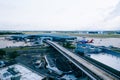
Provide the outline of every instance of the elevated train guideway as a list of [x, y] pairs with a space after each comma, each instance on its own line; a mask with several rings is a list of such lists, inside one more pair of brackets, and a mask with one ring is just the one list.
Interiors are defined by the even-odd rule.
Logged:
[[46, 40], [45, 42], [50, 45], [58, 51], [70, 61], [74, 64], [80, 69], [88, 76], [90, 77], [88, 78], [91, 78], [93, 80], [120, 80], [120, 77], [119, 76], [117, 77], [113, 75], [106, 72], [105, 70], [101, 69], [93, 64], [82, 58], [71, 52], [58, 44], [49, 40]]

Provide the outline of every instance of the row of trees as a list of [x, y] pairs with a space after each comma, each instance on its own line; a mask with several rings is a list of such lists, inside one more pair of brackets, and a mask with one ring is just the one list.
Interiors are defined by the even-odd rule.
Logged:
[[2, 49], [0, 49], [0, 59], [4, 57], [6, 54], [6, 52]]
[[69, 42], [63, 42], [63, 46], [67, 48], [74, 49], [75, 49], [75, 46], [73, 45]]
[[24, 34], [20, 32], [0, 32], [0, 35], [5, 35], [16, 34]]
[[14, 59], [18, 56], [20, 55], [15, 51], [8, 54], [7, 54], [5, 50], [1, 49], [0, 50], [0, 59], [2, 59], [6, 57], [11, 58], [9, 59]]

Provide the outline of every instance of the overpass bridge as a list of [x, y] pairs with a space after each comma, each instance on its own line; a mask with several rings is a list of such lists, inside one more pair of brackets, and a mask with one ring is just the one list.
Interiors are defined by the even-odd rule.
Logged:
[[74, 64], [87, 75], [90, 79], [95, 80], [120, 80], [120, 75], [116, 75], [116, 74], [106, 70], [93, 64], [87, 60], [83, 58], [82, 58], [74, 53], [71, 52], [58, 44], [54, 42], [49, 40], [45, 40], [44, 42], [48, 44], [54, 48], [58, 51], [70, 61]]

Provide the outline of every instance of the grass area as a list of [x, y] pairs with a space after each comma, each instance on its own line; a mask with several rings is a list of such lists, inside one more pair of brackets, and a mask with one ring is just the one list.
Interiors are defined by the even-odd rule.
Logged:
[[25, 34], [29, 34], [27, 35], [34, 34], [43, 34], [50, 33], [50, 31], [24, 31], [21, 33]]
[[23, 50], [29, 50], [33, 49], [31, 50], [42, 49], [46, 49], [43, 47], [33, 47], [35, 48], [31, 47], [12, 47], [10, 48], [6, 48], [2, 49], [5, 50], [7, 52], [11, 52], [21, 50], [25, 51]]
[[[73, 33], [67, 32], [69, 33], [65, 32], [67, 33], [62, 32], [64, 33], [60, 32], [55, 32], [57, 33], [51, 33], [54, 34], [63, 35], [76, 36], [81, 36], [90, 37], [103, 38], [120, 38], [120, 34], [81, 34]], [[49, 34], [47, 33], [52, 34], [49, 32], [45, 32], [33, 31], [34, 32], [28, 31], [30, 32], [22, 32], [25, 34]]]
[[0, 35], [0, 37], [6, 37], [10, 35], [8, 35]]
[[113, 48], [110, 49], [117, 52], [120, 52], [120, 48], [113, 47]]
[[81, 36], [90, 37], [103, 38], [120, 38], [120, 34], [77, 34], [71, 33], [66, 35], [75, 36]]
[[62, 46], [69, 49], [75, 49], [75, 46], [71, 45], [72, 46]]

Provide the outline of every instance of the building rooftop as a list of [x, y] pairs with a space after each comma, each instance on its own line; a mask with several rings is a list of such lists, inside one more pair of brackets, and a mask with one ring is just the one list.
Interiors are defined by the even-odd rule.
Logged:
[[[21, 76], [20, 80], [39, 80], [43, 79], [43, 77], [39, 75], [25, 67], [19, 64], [16, 64], [5, 68], [1, 68], [0, 71], [0, 76], [0, 80], [7, 80], [5, 79], [1, 79], [2, 78], [7, 77], [5, 78], [10, 78], [12, 76], [16, 74], [18, 74], [18, 72], [19, 72]], [[10, 67], [10, 68], [9, 69], [9, 67]], [[13, 69], [13, 67], [14, 67], [14, 68]], [[14, 70], [14, 71], [13, 72], [13, 70]]]

